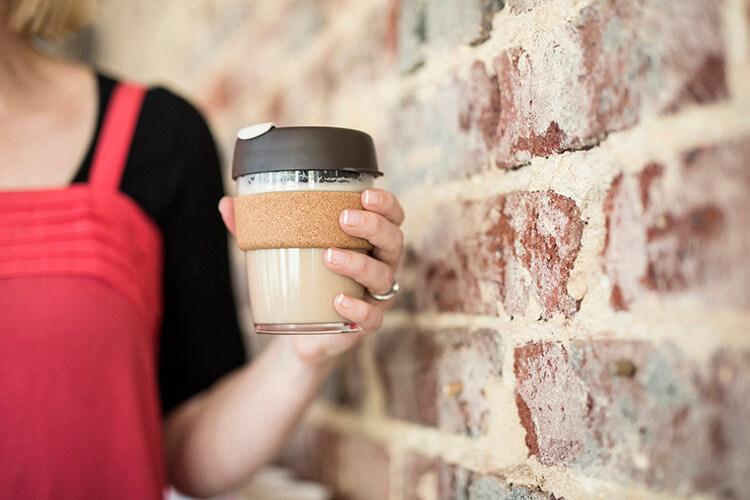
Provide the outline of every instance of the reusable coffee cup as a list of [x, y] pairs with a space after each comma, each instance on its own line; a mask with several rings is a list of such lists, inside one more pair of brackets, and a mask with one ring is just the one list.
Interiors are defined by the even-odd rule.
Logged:
[[245, 251], [251, 306], [256, 332], [264, 334], [323, 334], [352, 332], [357, 330], [334, 310], [334, 299], [340, 292], [356, 298], [363, 298], [364, 288], [352, 279], [336, 274], [324, 265], [324, 255], [327, 248], [338, 247], [366, 253], [373, 248], [367, 241], [347, 235], [339, 226], [339, 215], [345, 209], [361, 209], [361, 191], [373, 186], [374, 179], [382, 174], [378, 169], [373, 141], [369, 135], [357, 130], [329, 127], [276, 127], [272, 122], [242, 128], [237, 135], [232, 174], [237, 184], [237, 195], [234, 205], [238, 245]]

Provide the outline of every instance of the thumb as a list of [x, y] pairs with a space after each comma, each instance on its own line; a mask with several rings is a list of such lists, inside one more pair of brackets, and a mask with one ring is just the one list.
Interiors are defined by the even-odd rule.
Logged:
[[236, 236], [235, 227], [234, 206], [232, 197], [223, 196], [219, 203], [218, 208], [224, 223], [231, 234]]

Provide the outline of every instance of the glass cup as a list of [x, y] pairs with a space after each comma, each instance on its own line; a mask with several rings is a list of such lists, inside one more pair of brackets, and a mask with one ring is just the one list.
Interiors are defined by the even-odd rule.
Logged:
[[[239, 132], [233, 172], [237, 185], [235, 207], [238, 241], [245, 252], [251, 308], [257, 333], [268, 334], [324, 334], [353, 332], [357, 329], [334, 309], [334, 299], [340, 292], [355, 298], [363, 298], [365, 289], [353, 279], [335, 273], [326, 267], [324, 259], [327, 247], [341, 245], [327, 244], [316, 230], [320, 215], [310, 215], [310, 225], [305, 219], [309, 209], [314, 212], [317, 207], [299, 206], [299, 204], [324, 204], [336, 196], [327, 193], [359, 193], [373, 186], [375, 177], [381, 175], [374, 160], [374, 147], [369, 136], [359, 131], [321, 127], [271, 128], [257, 135], [258, 126], [254, 126], [257, 133], [249, 134], [246, 128]], [[277, 241], [262, 233], [283, 233], [287, 225], [279, 219], [279, 210], [288, 217], [290, 227], [305, 226], [301, 232], [311, 235], [310, 242], [284, 244], [283, 237]], [[335, 206], [326, 212], [325, 231], [338, 233], [351, 240], [357, 240], [345, 235], [338, 225], [340, 210]], [[345, 247], [360, 252], [368, 252], [361, 244]], [[297, 193], [318, 193], [308, 198], [300, 198]], [[259, 239], [266, 243], [248, 244], [248, 236], [254, 241]], [[359, 202], [359, 196], [351, 196], [346, 200]], [[253, 143], [259, 137], [266, 141]], [[358, 145], [363, 135], [367, 140]]]

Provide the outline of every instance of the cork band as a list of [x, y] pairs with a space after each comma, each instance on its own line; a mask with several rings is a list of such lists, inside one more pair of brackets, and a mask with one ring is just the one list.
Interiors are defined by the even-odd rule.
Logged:
[[347, 235], [340, 227], [338, 222], [341, 211], [345, 209], [362, 209], [359, 192], [307, 191], [305, 192], [278, 192], [247, 195], [236, 198], [234, 204], [238, 243], [241, 249], [246, 250], [281, 248], [322, 248], [333, 247], [370, 250], [374, 247], [365, 240]]

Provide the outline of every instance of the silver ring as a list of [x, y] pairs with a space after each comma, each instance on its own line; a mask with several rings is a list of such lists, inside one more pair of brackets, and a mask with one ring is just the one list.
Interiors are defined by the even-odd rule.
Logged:
[[374, 294], [368, 290], [368, 294], [373, 298], [380, 301], [386, 301], [391, 299], [399, 292], [400, 288], [398, 283], [394, 278], [394, 281], [390, 291], [384, 294]]

